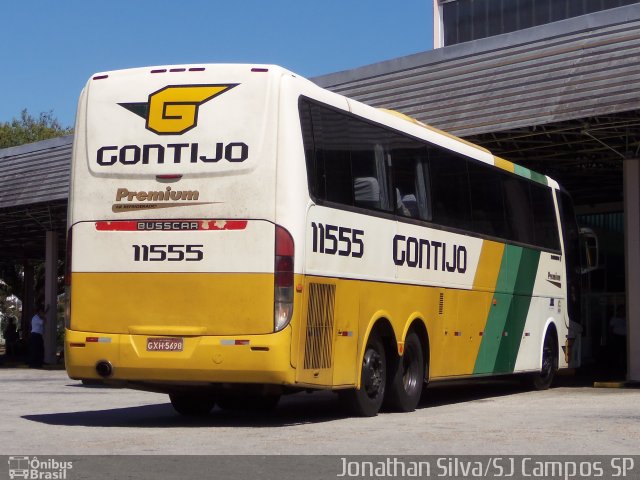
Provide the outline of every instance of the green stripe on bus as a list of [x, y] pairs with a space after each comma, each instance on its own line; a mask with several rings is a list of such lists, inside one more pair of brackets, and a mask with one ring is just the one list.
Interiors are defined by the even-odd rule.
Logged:
[[531, 171], [531, 179], [546, 186], [548, 185], [548, 181], [546, 176], [537, 172], [535, 172]]
[[546, 176], [519, 165], [515, 165], [514, 173], [521, 176], [532, 180], [538, 183], [540, 183], [546, 186], [548, 185], [548, 181]]
[[540, 251], [524, 248], [522, 253], [514, 288], [514, 294], [510, 303], [510, 308], [506, 320], [504, 330], [507, 334], [501, 340], [494, 367], [494, 372], [513, 372], [531, 302], [531, 297], [536, 277], [540, 255]]
[[493, 372], [511, 304], [515, 278], [514, 272], [517, 272], [521, 257], [522, 251], [521, 247], [506, 245], [504, 251], [496, 284], [494, 297], [495, 303], [492, 302], [474, 368], [474, 373], [489, 373]]
[[540, 255], [539, 251], [506, 244], [496, 285], [494, 297], [495, 303], [491, 306], [474, 368], [474, 373], [505, 373], [513, 371], [531, 301]]
[[516, 164], [515, 166], [514, 173], [521, 176], [526, 178], [531, 179], [531, 170], [522, 166]]

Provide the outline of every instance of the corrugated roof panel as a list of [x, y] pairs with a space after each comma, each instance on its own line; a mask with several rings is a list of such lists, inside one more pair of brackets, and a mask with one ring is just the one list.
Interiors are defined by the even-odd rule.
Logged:
[[45, 202], [67, 199], [69, 176], [71, 161], [72, 135], [21, 146], [0, 150], [0, 209], [18, 206], [37, 204]]
[[458, 135], [467, 135], [640, 109], [640, 5], [636, 4], [521, 31], [458, 45], [313, 79], [319, 85], [377, 107], [391, 108]]

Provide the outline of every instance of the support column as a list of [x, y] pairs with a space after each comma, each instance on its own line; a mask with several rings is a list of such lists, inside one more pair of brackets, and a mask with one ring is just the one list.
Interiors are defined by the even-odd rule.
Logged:
[[640, 159], [634, 158], [623, 160], [624, 205], [625, 235], [626, 293], [627, 344], [627, 379], [631, 381], [640, 381]]
[[21, 329], [22, 337], [25, 341], [28, 337], [31, 330], [31, 320], [34, 314], [35, 300], [35, 290], [34, 267], [30, 264], [28, 260], [25, 260], [23, 267], [24, 271], [24, 279], [22, 301]]
[[45, 363], [53, 364], [56, 363], [57, 333], [57, 275], [58, 253], [58, 243], [57, 232], [53, 231], [46, 231], [46, 238], [45, 278], [45, 305], [49, 305], [49, 309], [47, 313], [46, 324], [44, 334], [45, 353], [44, 358]]

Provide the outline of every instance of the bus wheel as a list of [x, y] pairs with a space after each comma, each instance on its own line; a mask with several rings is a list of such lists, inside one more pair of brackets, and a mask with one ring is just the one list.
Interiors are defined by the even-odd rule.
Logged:
[[387, 398], [385, 398], [385, 406], [394, 411], [409, 412], [414, 410], [420, 401], [425, 375], [425, 367], [422, 346], [418, 336], [415, 332], [410, 332], [407, 336], [405, 342], [403, 355], [397, 359], [394, 371], [389, 372], [389, 384], [387, 394]]
[[215, 400], [206, 394], [204, 393], [170, 393], [169, 396], [173, 408], [180, 414], [188, 416], [203, 416], [208, 414], [215, 405]]
[[361, 370], [361, 384], [360, 389], [339, 390], [340, 399], [344, 407], [352, 414], [359, 416], [369, 417], [377, 415], [381, 407], [384, 398], [386, 382], [386, 357], [383, 343], [377, 335], [372, 334], [367, 344], [364, 355]]
[[537, 390], [547, 390], [551, 385], [558, 367], [558, 350], [557, 343], [554, 337], [555, 335], [554, 330], [550, 329], [546, 333], [543, 346], [542, 355], [542, 366], [540, 372], [537, 372], [531, 375], [530, 379], [530, 383], [533, 388]]

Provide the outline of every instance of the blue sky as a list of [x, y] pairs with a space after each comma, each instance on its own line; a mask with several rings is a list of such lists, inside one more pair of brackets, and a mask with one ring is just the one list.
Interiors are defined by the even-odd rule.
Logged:
[[77, 98], [86, 80], [95, 72], [141, 66], [192, 63], [212, 63], [225, 62], [278, 64], [308, 78], [432, 49], [432, 0], [224, 0], [155, 0], [9, 0], [0, 7], [3, 45], [0, 51], [0, 121], [9, 121], [26, 108], [34, 115], [51, 110], [64, 126], [73, 126]]

